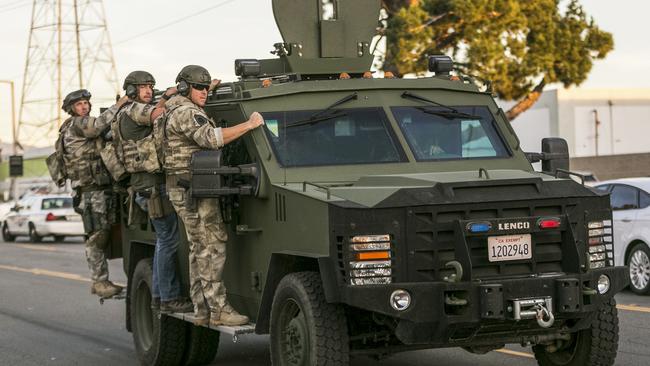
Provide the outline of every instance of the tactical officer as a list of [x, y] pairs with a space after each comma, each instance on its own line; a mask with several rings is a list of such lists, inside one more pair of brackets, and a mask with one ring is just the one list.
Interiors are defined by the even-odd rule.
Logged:
[[179, 95], [173, 96], [167, 103], [166, 141], [164, 145], [164, 167], [167, 174], [167, 187], [171, 201], [178, 215], [184, 223], [189, 244], [190, 294], [195, 310], [196, 325], [204, 325], [208, 323], [212, 325], [240, 325], [248, 323], [248, 317], [239, 314], [226, 300], [226, 290], [222, 277], [226, 255], [227, 232], [221, 216], [218, 199], [199, 198], [194, 205], [187, 205], [188, 199], [186, 190], [177, 184], [182, 180], [189, 180], [190, 159], [193, 153], [202, 150], [215, 150], [242, 136], [247, 132], [264, 124], [262, 116], [255, 111], [248, 120], [230, 128], [219, 128], [207, 115], [203, 109], [206, 103], [208, 92], [212, 82], [209, 72], [201, 66], [190, 65], [183, 68], [178, 75], [176, 81]]
[[[177, 216], [169, 200], [165, 187], [165, 176], [159, 162], [153, 134], [153, 121], [164, 109], [164, 99], [156, 108], [151, 105], [155, 80], [150, 73], [143, 71], [133, 71], [126, 77], [123, 87], [128, 97], [133, 100], [118, 111], [115, 121], [112, 125], [113, 146], [116, 152], [117, 160], [124, 166], [124, 170], [130, 174], [130, 204], [138, 202], [147, 213], [156, 232], [156, 244], [153, 263], [152, 303], [154, 307], [160, 306], [160, 313], [181, 312], [191, 312], [193, 308], [192, 303], [181, 297], [181, 289], [179, 280], [176, 274], [176, 259], [179, 237]], [[175, 88], [166, 91], [168, 97], [175, 92]], [[112, 171], [116, 169], [107, 161], [107, 167]], [[128, 210], [132, 213], [135, 208]]]
[[104, 298], [114, 296], [122, 291], [122, 287], [116, 285], [108, 280], [109, 275], [105, 251], [109, 238], [109, 230], [112, 223], [115, 209], [112, 197], [111, 178], [99, 156], [104, 144], [102, 135], [106, 133], [118, 109], [129, 99], [125, 96], [97, 118], [88, 116], [91, 110], [90, 99], [91, 95], [87, 90], [81, 89], [68, 94], [63, 101], [62, 109], [71, 116], [60, 127], [55, 154], [59, 156], [65, 172], [64, 177], [71, 180], [76, 210], [81, 213], [86, 234], [86, 255], [93, 282], [90, 292]]

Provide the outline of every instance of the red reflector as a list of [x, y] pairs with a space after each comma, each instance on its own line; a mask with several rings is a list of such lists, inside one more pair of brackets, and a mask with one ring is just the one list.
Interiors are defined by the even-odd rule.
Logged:
[[541, 219], [538, 221], [538, 225], [540, 229], [549, 229], [556, 228], [560, 227], [561, 223], [562, 222], [558, 219]]

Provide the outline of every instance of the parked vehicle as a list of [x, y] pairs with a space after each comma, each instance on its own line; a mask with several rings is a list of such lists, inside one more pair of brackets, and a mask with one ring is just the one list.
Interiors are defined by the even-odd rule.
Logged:
[[15, 240], [17, 236], [28, 236], [31, 242], [40, 242], [44, 236], [53, 236], [55, 241], [63, 241], [66, 236], [83, 236], [84, 232], [81, 216], [74, 211], [72, 199], [69, 195], [30, 195], [20, 200], [12, 209], [10, 213], [6, 216], [2, 226], [2, 234], [5, 242], [10, 242]]
[[630, 289], [637, 294], [650, 295], [650, 178], [628, 178], [599, 182], [596, 188], [610, 192], [610, 198], [613, 211], [614, 226], [613, 230], [615, 265], [629, 265]]

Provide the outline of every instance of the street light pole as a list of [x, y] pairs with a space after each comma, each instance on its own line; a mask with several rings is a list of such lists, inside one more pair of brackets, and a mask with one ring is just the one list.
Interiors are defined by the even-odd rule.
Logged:
[[[18, 141], [17, 143], [16, 128], [15, 99], [15, 90], [13, 81], [5, 80], [0, 80], [0, 83], [9, 84], [11, 91], [11, 102], [12, 124], [12, 132], [13, 142], [12, 146], [13, 150], [13, 155], [17, 155], [18, 151], [17, 152]], [[11, 192], [14, 199], [17, 199], [18, 195], [18, 189], [15, 177], [12, 177], [11, 180], [10, 192]]]

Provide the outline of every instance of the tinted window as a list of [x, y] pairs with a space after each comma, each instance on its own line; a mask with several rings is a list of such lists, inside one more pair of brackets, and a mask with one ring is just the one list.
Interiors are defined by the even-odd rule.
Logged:
[[615, 185], [612, 190], [611, 196], [610, 196], [612, 208], [614, 210], [620, 210], [633, 209], [637, 208], [638, 200], [638, 190], [633, 187], [621, 185]]
[[346, 109], [327, 111], [316, 118], [312, 117], [321, 111], [263, 112], [266, 125], [265, 130], [278, 160], [281, 165], [287, 167], [380, 163], [405, 161], [405, 159], [389, 125], [387, 117], [382, 108], [365, 108], [361, 109]]
[[639, 207], [641, 208], [645, 208], [649, 206], [650, 206], [650, 194], [644, 191], [640, 191], [641, 195], [640, 196], [640, 203]]
[[469, 115], [465, 117], [459, 117], [449, 113], [449, 109], [428, 107], [395, 107], [391, 109], [411, 148], [417, 160], [465, 159], [495, 157], [505, 157], [510, 156], [496, 129], [493, 118], [487, 107], [454, 107], [460, 112]]
[[60, 198], [49, 198], [43, 199], [41, 207], [41, 209], [46, 210], [51, 209], [72, 208], [72, 198], [64, 197]]

